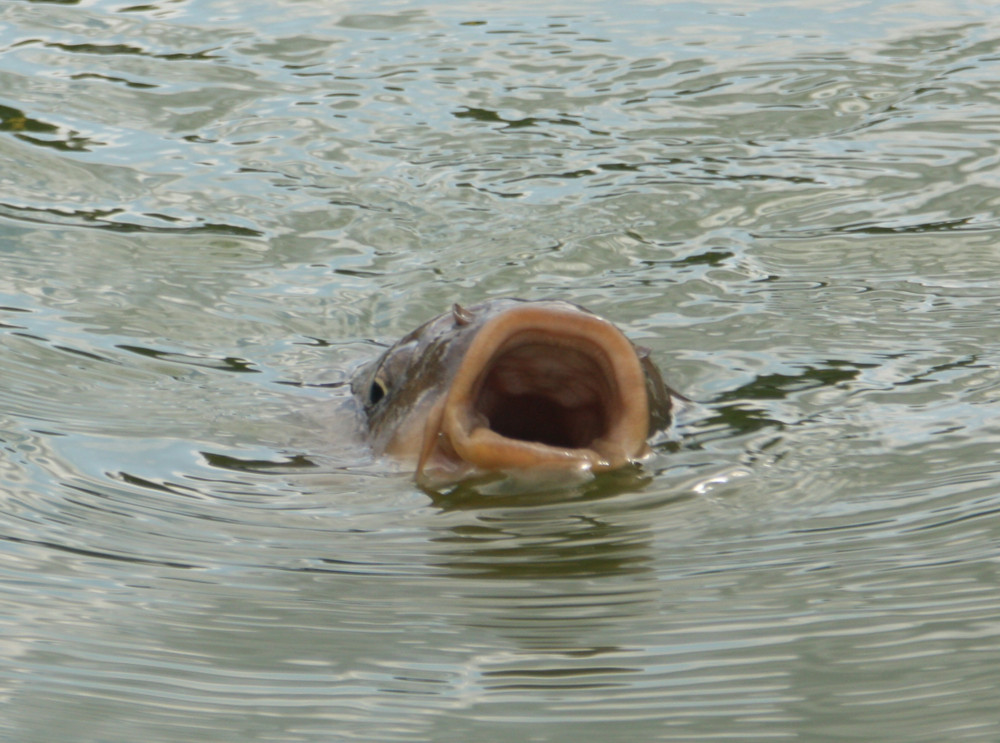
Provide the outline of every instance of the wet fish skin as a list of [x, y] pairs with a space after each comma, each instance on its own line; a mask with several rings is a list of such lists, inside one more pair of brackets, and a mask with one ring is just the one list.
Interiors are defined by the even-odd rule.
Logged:
[[[373, 362], [361, 368], [352, 381], [352, 392], [359, 401], [367, 419], [370, 444], [377, 455], [390, 449], [391, 440], [396, 437], [408, 418], [416, 418], [438, 397], [446, 390], [451, 376], [447, 371], [454, 371], [475, 335], [476, 328], [466, 321], [467, 310], [456, 305], [452, 310], [432, 318], [407, 334], [391, 346]], [[478, 305], [469, 309], [477, 312], [483, 305]]]
[[[351, 387], [367, 421], [369, 441], [374, 453], [414, 462], [419, 476], [429, 469], [457, 479], [472, 472], [530, 468], [609, 469], [643, 458], [647, 436], [670, 425], [672, 395], [646, 349], [633, 345], [612, 324], [581, 306], [560, 300], [532, 301], [505, 297], [453, 308], [408, 333], [355, 375]], [[495, 422], [523, 408], [536, 420], [549, 419], [551, 428], [566, 432], [511, 437], [491, 430]], [[591, 443], [544, 440], [572, 436], [585, 429], [601, 430]], [[491, 409], [479, 400], [495, 399]], [[553, 418], [569, 422], [553, 424]]]

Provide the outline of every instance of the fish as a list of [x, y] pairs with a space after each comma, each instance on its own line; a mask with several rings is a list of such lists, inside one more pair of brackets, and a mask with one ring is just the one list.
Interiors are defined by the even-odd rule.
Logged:
[[416, 477], [445, 482], [491, 473], [595, 473], [618, 469], [648, 457], [650, 435], [670, 425], [673, 391], [664, 382], [647, 349], [633, 344], [615, 324], [569, 301], [498, 298], [466, 306], [458, 305], [421, 325], [356, 372], [350, 385], [367, 425], [369, 443], [376, 456], [387, 456], [414, 467]]

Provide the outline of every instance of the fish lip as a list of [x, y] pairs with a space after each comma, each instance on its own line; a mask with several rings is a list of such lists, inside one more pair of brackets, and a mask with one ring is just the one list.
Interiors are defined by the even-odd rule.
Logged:
[[[617, 327], [600, 317], [573, 307], [562, 308], [529, 306], [511, 308], [489, 319], [471, 342], [454, 377], [449, 390], [425, 436], [425, 444], [417, 469], [466, 469], [490, 471], [545, 469], [598, 471], [617, 468], [648, 455], [649, 410], [644, 373], [634, 346]], [[591, 429], [591, 434], [572, 442], [573, 432], [562, 434], [568, 440], [548, 442], [509, 436], [494, 429], [495, 412], [518, 396], [508, 392], [483, 391], [489, 386], [528, 387], [531, 396], [553, 410], [566, 402], [564, 417], [572, 415], [577, 426]], [[530, 373], [517, 370], [519, 363], [550, 377], [548, 382], [536, 382]], [[483, 398], [491, 395], [503, 398], [494, 401], [494, 414], [484, 413]], [[589, 375], [560, 385], [559, 380], [573, 373]], [[490, 375], [511, 378], [506, 384]], [[530, 404], [526, 397], [520, 405]]]

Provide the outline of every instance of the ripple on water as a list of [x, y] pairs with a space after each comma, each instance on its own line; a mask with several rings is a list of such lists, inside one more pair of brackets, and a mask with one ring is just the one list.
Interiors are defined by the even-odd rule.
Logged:
[[[778, 738], [995, 740], [998, 531], [996, 402], [996, 18], [969, 5], [955, 18], [928, 6], [869, 1], [861, 26], [855, 8], [743, 7], [738, 15], [691, 5], [551, 7], [347, 7], [206, 1], [135, 6], [12, 3], [0, 8], [0, 180], [0, 434], [1, 734], [20, 740], [327, 740], [334, 735], [369, 740], [619, 740]], [[509, 293], [579, 300], [619, 322], [661, 362], [673, 384], [694, 399], [644, 467], [555, 492], [513, 493], [492, 482], [427, 493], [347, 444], [354, 421], [338, 406], [351, 365], [453, 300]]]

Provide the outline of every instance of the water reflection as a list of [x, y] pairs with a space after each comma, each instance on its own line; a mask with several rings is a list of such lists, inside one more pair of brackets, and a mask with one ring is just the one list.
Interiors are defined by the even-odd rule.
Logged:
[[633, 688], [642, 682], [643, 670], [632, 650], [621, 643], [621, 626], [639, 614], [655, 613], [658, 597], [653, 527], [640, 514], [653, 514], [649, 504], [623, 499], [610, 508], [607, 500], [622, 496], [606, 484], [568, 501], [526, 496], [478, 496], [478, 510], [469, 501], [436, 505], [462, 508], [463, 521], [448, 529], [436, 528], [432, 539], [435, 566], [447, 570], [441, 578], [450, 618], [462, 635], [488, 635], [505, 651], [478, 653], [467, 661], [467, 696], [493, 706], [514, 703], [524, 694], [574, 694], [584, 690], [608, 694]]
[[51, 147], [65, 151], [87, 151], [95, 144], [99, 144], [75, 131], [65, 129], [58, 126], [30, 118], [22, 111], [18, 109], [0, 105], [0, 132], [12, 132], [18, 139], [31, 144], [46, 147]]
[[564, 505], [553, 514], [551, 507], [537, 506], [529, 512], [503, 510], [480, 513], [475, 523], [456, 527], [446, 535], [435, 535], [433, 543], [449, 547], [445, 552], [435, 551], [436, 555], [446, 557], [442, 565], [460, 576], [505, 580], [557, 578], [596, 578], [631, 574], [648, 570], [650, 546], [640, 527], [633, 524], [614, 524], [603, 518], [587, 515], [585, 504], [580, 504], [581, 514], [565, 513]]
[[[21, 740], [181, 741], [486, 740], [840, 739], [995, 740], [1000, 522], [997, 242], [998, 22], [993, 8], [869, 0], [854, 5], [721, 3], [504, 5], [376, 5], [200, 0], [129, 5], [72, 1], [0, 3], [0, 182], [0, 657], [0, 737]], [[354, 422], [334, 406], [344, 370], [442, 305], [507, 294], [577, 300], [624, 325], [684, 394], [698, 400], [642, 467], [567, 486], [514, 490], [502, 481], [468, 482], [438, 493], [373, 463], [349, 443]]]

